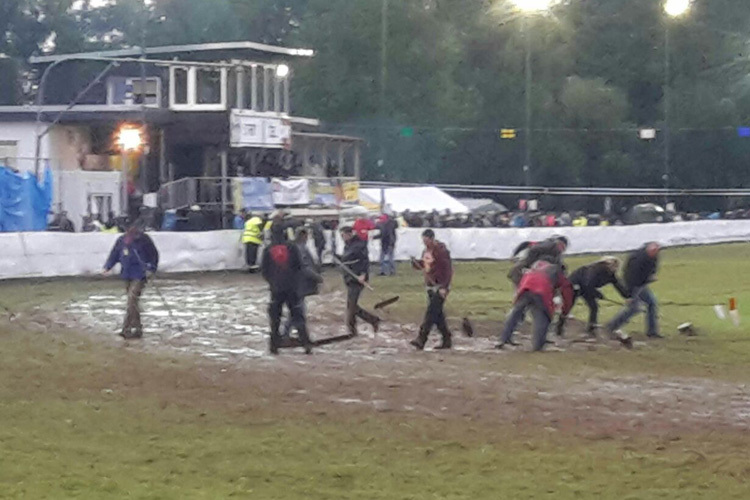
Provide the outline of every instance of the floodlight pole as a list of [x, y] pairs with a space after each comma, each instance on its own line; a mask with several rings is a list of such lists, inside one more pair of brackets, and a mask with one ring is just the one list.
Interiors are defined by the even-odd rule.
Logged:
[[380, 117], [382, 121], [379, 136], [380, 147], [379, 160], [385, 164], [386, 146], [385, 148], [386, 136], [385, 122], [386, 114], [386, 98], [388, 74], [388, 44], [389, 26], [388, 22], [389, 4], [389, 0], [382, 0], [381, 9], [381, 64], [379, 105]]
[[525, 159], [523, 168], [525, 183], [527, 187], [531, 185], [532, 138], [531, 136], [532, 132], [531, 128], [532, 120], [532, 103], [531, 98], [533, 74], [532, 75], [531, 52], [531, 41], [528, 15], [524, 15], [522, 21], [522, 28], [525, 45], [525, 137]]
[[665, 121], [664, 130], [664, 173], [663, 178], [665, 190], [665, 210], [669, 200], [670, 178], [671, 156], [671, 135], [670, 126], [671, 104], [671, 83], [670, 30], [669, 18], [666, 23], [665, 32], [665, 53], [664, 96], [664, 117]]

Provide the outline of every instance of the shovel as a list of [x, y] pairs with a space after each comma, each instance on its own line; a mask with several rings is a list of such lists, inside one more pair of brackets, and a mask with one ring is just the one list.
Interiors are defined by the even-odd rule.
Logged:
[[[399, 301], [401, 296], [395, 296], [387, 299], [382, 300], [375, 305], [373, 309], [379, 310], [389, 306]], [[347, 266], [339, 259], [335, 256], [333, 256], [333, 262], [339, 267], [346, 273], [350, 276], [359, 281], [359, 277]], [[362, 285], [371, 291], [375, 293], [375, 289], [368, 283], [366, 282]]]

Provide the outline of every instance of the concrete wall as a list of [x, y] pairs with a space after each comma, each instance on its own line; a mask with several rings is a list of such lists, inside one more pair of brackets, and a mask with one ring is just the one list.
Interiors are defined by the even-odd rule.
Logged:
[[[0, 122], [0, 141], [13, 141], [17, 142], [17, 158], [15, 167], [21, 170], [33, 171], [36, 143], [36, 138], [37, 128], [35, 122]], [[49, 137], [43, 137], [41, 145], [41, 158], [50, 158]]]
[[63, 210], [68, 212], [69, 218], [73, 221], [77, 231], [82, 229], [82, 217], [88, 213], [88, 198], [92, 195], [103, 195], [108, 194], [112, 195], [112, 207], [115, 214], [120, 214], [120, 204], [121, 192], [119, 172], [92, 172], [76, 170], [74, 171], [54, 171], [54, 180], [53, 212], [57, 212]]
[[[40, 158], [50, 160], [50, 166], [55, 170], [78, 170], [84, 157], [91, 153], [91, 135], [89, 127], [74, 125], [56, 125], [41, 141], [41, 149]], [[20, 170], [33, 171], [36, 143], [37, 126], [35, 122], [0, 122], [0, 141], [13, 141], [17, 143], [16, 152], [17, 159], [15, 166]], [[42, 132], [48, 125], [43, 123], [39, 126]], [[41, 166], [45, 165], [43, 160]]]
[[76, 125], [57, 125], [49, 132], [50, 150], [50, 157], [53, 168], [64, 170], [76, 170], [80, 169], [87, 155], [91, 154], [92, 147], [91, 140], [91, 132], [89, 127]]
[[[667, 246], [701, 245], [727, 242], [750, 241], [750, 221], [703, 221], [697, 222], [615, 227], [512, 229], [444, 229], [436, 231], [438, 237], [448, 245], [454, 259], [468, 260], [479, 259], [508, 259], [513, 249], [522, 241], [543, 239], [554, 234], [564, 234], [571, 239], [569, 254], [622, 252], [636, 248], [649, 241], [658, 241]], [[118, 235], [91, 233], [67, 234], [53, 233], [0, 233], [0, 279], [84, 275], [94, 273], [101, 269]], [[205, 233], [154, 233], [153, 237], [161, 255], [161, 272], [212, 271], [242, 269], [243, 255], [239, 241], [240, 231], [218, 231]], [[399, 261], [422, 254], [421, 229], [404, 229], [399, 231], [399, 240], [396, 253]], [[370, 242], [371, 260], [376, 261], [379, 254], [377, 239]]]

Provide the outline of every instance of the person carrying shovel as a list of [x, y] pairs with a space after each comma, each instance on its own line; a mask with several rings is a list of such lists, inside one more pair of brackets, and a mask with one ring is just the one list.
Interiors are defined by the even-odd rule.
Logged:
[[358, 335], [357, 324], [357, 317], [372, 325], [373, 329], [377, 332], [381, 321], [379, 317], [365, 310], [359, 306], [359, 299], [362, 292], [369, 281], [369, 269], [370, 263], [367, 242], [361, 239], [351, 227], [347, 226], [342, 228], [340, 232], [345, 243], [344, 254], [338, 259], [344, 271], [344, 282], [347, 288], [347, 302], [346, 321], [351, 337]]
[[105, 276], [110, 274], [114, 266], [119, 263], [121, 267], [121, 277], [126, 282], [127, 302], [127, 309], [123, 326], [120, 335], [125, 339], [141, 338], [143, 334], [139, 302], [147, 281], [148, 273], [155, 273], [158, 267], [159, 259], [159, 254], [151, 238], [139, 229], [137, 223], [133, 223], [128, 228], [125, 234], [117, 239], [101, 274]]
[[409, 343], [419, 350], [423, 350], [433, 326], [437, 327], [442, 336], [442, 342], [436, 349], [452, 349], [452, 335], [447, 325], [444, 309], [444, 305], [450, 290], [453, 273], [452, 263], [450, 253], [443, 243], [435, 239], [435, 233], [430, 228], [421, 233], [425, 248], [421, 260], [412, 259], [412, 265], [415, 269], [422, 270], [424, 274], [428, 298], [428, 306], [417, 338]]

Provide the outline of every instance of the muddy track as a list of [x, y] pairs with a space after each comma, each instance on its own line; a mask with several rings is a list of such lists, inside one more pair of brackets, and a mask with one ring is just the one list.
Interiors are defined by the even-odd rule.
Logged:
[[[143, 299], [145, 340], [127, 343], [129, 349], [147, 352], [165, 352], [198, 356], [234, 375], [224, 377], [223, 384], [241, 386], [251, 380], [269, 396], [289, 405], [313, 405], [320, 411], [343, 411], [347, 409], [404, 414], [416, 414], [443, 419], [466, 419], [519, 426], [531, 425], [596, 437], [629, 434], [662, 434], [672, 432], [704, 432], [723, 429], [747, 430], [750, 425], [750, 393], [745, 386], [700, 379], [609, 378], [547, 377], [541, 369], [533, 375], [503, 372], [503, 358], [528, 355], [520, 352], [497, 352], [486, 325], [479, 325], [479, 338], [468, 339], [456, 335], [456, 348], [450, 353], [429, 352], [415, 353], [407, 343], [415, 334], [417, 326], [386, 321], [376, 336], [368, 326], [362, 326], [359, 337], [351, 341], [319, 348], [313, 356], [306, 356], [299, 350], [284, 351], [278, 359], [267, 355], [267, 291], [256, 279], [190, 279], [160, 281], [161, 289], [175, 310], [172, 319], [155, 293], [147, 292]], [[53, 322], [84, 331], [104, 342], [122, 344], [116, 336], [124, 308], [124, 298], [120, 292], [100, 293], [66, 305], [65, 312], [54, 312]], [[318, 338], [346, 334], [343, 319], [345, 296], [341, 290], [332, 290], [308, 301], [309, 321], [313, 335]], [[557, 340], [551, 351], [619, 349], [617, 343], [601, 342], [594, 344], [578, 341], [574, 330], [569, 339]], [[528, 336], [521, 334], [521, 340], [528, 346]]]

